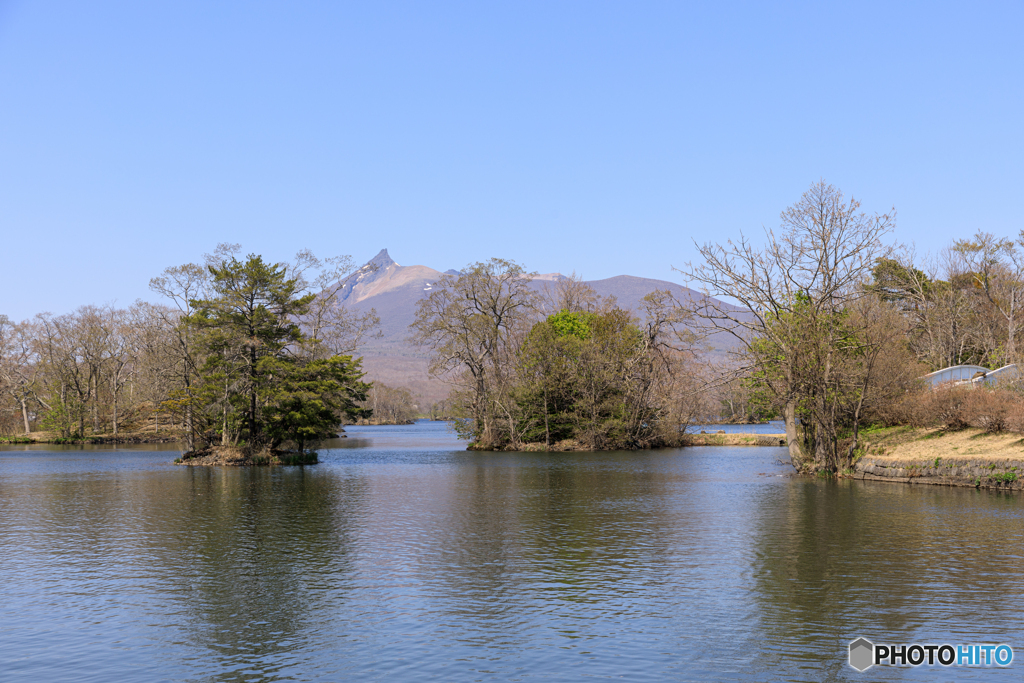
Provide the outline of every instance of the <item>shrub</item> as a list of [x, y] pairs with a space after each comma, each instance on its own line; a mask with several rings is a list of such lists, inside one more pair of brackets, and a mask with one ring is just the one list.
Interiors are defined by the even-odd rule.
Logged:
[[1009, 416], [1012, 409], [1019, 406], [1021, 400], [1014, 394], [1007, 391], [983, 389], [979, 388], [969, 392], [964, 405], [965, 418], [969, 426], [982, 429], [990, 433], [998, 433], [1004, 431], [1008, 428]]
[[901, 398], [888, 404], [879, 406], [868, 416], [869, 420], [891, 426], [908, 425], [914, 427], [943, 427], [949, 429], [961, 429], [967, 426], [963, 413], [963, 404], [968, 390], [960, 388], [945, 388], [935, 391], [923, 387], [919, 387], [905, 393]]
[[972, 427], [995, 433], [1010, 430], [1024, 433], [1024, 398], [1015, 392], [1003, 389], [972, 388], [962, 386], [941, 388], [933, 391], [910, 392], [878, 414], [871, 417], [885, 424], [894, 425], [908, 425], [916, 427], [940, 427], [946, 430], [954, 431]]
[[954, 387], [946, 389], [940, 389], [933, 392], [928, 407], [933, 416], [936, 423], [948, 430], [954, 431], [964, 429], [970, 426], [969, 411], [970, 402], [969, 398], [971, 390], [966, 388]]
[[1006, 428], [1010, 431], [1018, 433], [1024, 433], [1024, 401], [1018, 400], [1010, 404], [1007, 412], [1006, 421], [1007, 425]]

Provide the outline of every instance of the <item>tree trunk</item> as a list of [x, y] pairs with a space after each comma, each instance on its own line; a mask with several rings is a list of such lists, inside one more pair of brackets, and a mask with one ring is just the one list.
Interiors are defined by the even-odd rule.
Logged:
[[92, 408], [93, 418], [93, 433], [98, 434], [100, 430], [99, 425], [98, 409], [99, 391], [98, 393], [99, 380], [98, 375], [93, 375], [93, 404]]
[[860, 393], [853, 415], [852, 441], [847, 453], [847, 457], [844, 466], [852, 466], [859, 441], [859, 422], [864, 401], [865, 394], [867, 393], [867, 379], [862, 385]]
[[803, 457], [797, 433], [796, 418], [796, 406], [795, 402], [791, 401], [786, 403], [784, 410], [784, 419], [786, 438], [792, 465], [797, 469], [801, 469]]
[[488, 412], [486, 402], [486, 387], [482, 369], [476, 376], [475, 403], [474, 410], [476, 414], [477, 424], [481, 431], [479, 439], [482, 445], [491, 446], [491, 441], [490, 426], [488, 418]]
[[544, 413], [545, 425], [545, 445], [550, 446], [549, 416], [548, 411], [548, 403], [547, 390], [545, 386], [544, 395], [544, 407], [545, 415]]
[[256, 354], [255, 339], [250, 353], [251, 354], [250, 379], [251, 384], [250, 389], [249, 433], [249, 441], [253, 441], [256, 435], [256, 423], [257, 385]]
[[191, 388], [189, 379], [187, 374], [188, 370], [186, 365], [186, 375], [185, 382], [186, 396], [188, 400], [185, 410], [185, 439], [187, 452], [191, 452], [195, 450], [195, 440], [193, 420]]
[[27, 402], [24, 398], [20, 400], [25, 432], [27, 436], [30, 432], [30, 427], [28, 415], [27, 410]]

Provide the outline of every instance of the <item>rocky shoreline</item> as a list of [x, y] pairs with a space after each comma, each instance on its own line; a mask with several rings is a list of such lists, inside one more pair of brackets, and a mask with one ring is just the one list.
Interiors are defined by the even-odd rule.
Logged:
[[305, 452], [272, 450], [253, 453], [245, 449], [233, 446], [212, 446], [204, 449], [186, 453], [174, 460], [174, 464], [188, 466], [223, 466], [236, 467], [309, 465], [318, 463], [318, 457], [316, 452]]
[[886, 481], [896, 483], [951, 486], [1006, 490], [1024, 490], [1024, 482], [1021, 478], [1024, 473], [1024, 459], [987, 462], [983, 459], [937, 457], [930, 461], [903, 461], [898, 459], [881, 457], [877, 458], [865, 457], [855, 464], [852, 473], [844, 475], [849, 478], [872, 481]]

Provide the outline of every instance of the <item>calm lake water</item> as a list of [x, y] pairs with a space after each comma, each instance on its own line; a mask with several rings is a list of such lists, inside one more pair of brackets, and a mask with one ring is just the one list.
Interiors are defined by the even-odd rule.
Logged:
[[[1024, 676], [1023, 557], [1024, 504], [1020, 494], [790, 477], [783, 448], [722, 448], [581, 454], [470, 454], [438, 423], [352, 429], [312, 467], [252, 470], [183, 468], [169, 464], [176, 453], [152, 450], [5, 450], [0, 453], [0, 681], [221, 681], [344, 680], [447, 681], [623, 679], [632, 681], [1021, 680]], [[1008, 669], [964, 668], [871, 669], [860, 675], [846, 664], [847, 644], [860, 635], [879, 642], [1006, 642], [1016, 649], [1016, 661]]]

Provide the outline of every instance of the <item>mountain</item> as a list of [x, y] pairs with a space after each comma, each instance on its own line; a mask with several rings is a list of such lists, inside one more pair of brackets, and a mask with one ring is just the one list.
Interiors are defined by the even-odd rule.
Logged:
[[[458, 275], [460, 271], [452, 270], [442, 272], [423, 265], [402, 266], [391, 258], [386, 248], [339, 284], [340, 298], [349, 307], [362, 313], [374, 308], [381, 321], [381, 337], [367, 341], [356, 353], [363, 355], [363, 366], [369, 380], [377, 380], [389, 385], [407, 387], [427, 404], [443, 399], [448, 393], [447, 385], [428, 375], [429, 349], [416, 346], [407, 341], [410, 334], [408, 327], [414, 320], [417, 302], [428, 294], [444, 274]], [[679, 299], [704, 296], [698, 292], [669, 281], [622, 275], [617, 277], [585, 282], [603, 297], [614, 296], [620, 308], [637, 311], [643, 297], [657, 289], [668, 290]], [[534, 285], [539, 291], [566, 277], [557, 272], [535, 276]], [[724, 349], [729, 347], [728, 339], [712, 340], [713, 345]]]

